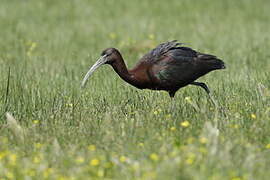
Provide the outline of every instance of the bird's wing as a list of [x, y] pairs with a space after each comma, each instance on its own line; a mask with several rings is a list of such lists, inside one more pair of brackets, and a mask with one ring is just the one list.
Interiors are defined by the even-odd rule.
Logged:
[[216, 62], [216, 57], [212, 55], [204, 54], [198, 52], [188, 47], [180, 46], [174, 42], [165, 43], [158, 46], [159, 48], [154, 49], [152, 53], [155, 55], [159, 54], [159, 57], [156, 58], [151, 69], [152, 69], [153, 74], [161, 83], [169, 85], [174, 85], [178, 84], [179, 86], [183, 85], [188, 84], [203, 75], [210, 71], [208, 68], [210, 62]]
[[177, 40], [172, 40], [174, 41], [171, 41], [159, 44], [158, 46], [146, 54], [142, 59], [142, 60], [150, 62], [155, 62], [159, 60], [162, 56], [172, 49], [176, 48], [180, 45], [182, 45], [182, 43], [178, 43]]
[[169, 86], [179, 84], [185, 84], [185, 82], [189, 82], [188, 83], [193, 81], [194, 77], [198, 77], [196, 75], [196, 66], [192, 60], [191, 61], [192, 57], [184, 56], [182, 56], [181, 59], [176, 59], [172, 57], [167, 57], [157, 63], [155, 63], [152, 67], [152, 71], [154, 76], [158, 79], [159, 83], [165, 83], [166, 87], [167, 85]]

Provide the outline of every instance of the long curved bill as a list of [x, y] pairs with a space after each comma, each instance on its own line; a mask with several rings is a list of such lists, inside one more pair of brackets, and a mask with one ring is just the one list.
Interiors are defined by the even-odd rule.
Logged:
[[86, 74], [81, 84], [81, 87], [84, 87], [86, 84], [88, 79], [97, 68], [104, 64], [105, 64], [106, 60], [106, 55], [105, 55], [101, 57], [97, 60], [97, 61], [89, 70]]

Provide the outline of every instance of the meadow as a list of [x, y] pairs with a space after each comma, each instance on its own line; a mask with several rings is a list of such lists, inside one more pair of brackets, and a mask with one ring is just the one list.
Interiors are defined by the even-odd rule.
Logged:
[[[0, 180], [8, 180], [55, 179], [59, 180], [78, 179], [136, 179], [147, 180], [151, 179], [212, 180], [257, 180], [270, 179], [270, 38], [269, 34], [270, 24], [270, 0], [199, 0], [143, 1], [109, 0], [94, 0], [90, 1], [78, 0], [57, 1], [53, 0], [1, 0], [0, 13], [0, 129]], [[109, 47], [114, 47], [120, 50], [129, 68], [134, 66], [140, 57], [160, 43], [174, 38], [201, 52], [213, 54], [224, 60], [228, 69], [210, 73], [199, 80], [208, 84], [216, 104], [213, 103], [203, 89], [193, 86], [188, 86], [178, 91], [173, 101], [166, 92], [137, 89], [122, 81], [110, 66], [103, 66], [95, 72], [84, 89], [79, 88], [81, 81], [88, 69], [99, 57], [102, 50]]]

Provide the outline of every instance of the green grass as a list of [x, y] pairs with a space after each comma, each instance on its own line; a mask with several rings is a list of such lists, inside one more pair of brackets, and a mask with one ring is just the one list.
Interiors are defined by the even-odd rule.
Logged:
[[[212, 0], [132, 1], [118, 0], [68, 1], [2, 0], [0, 8], [0, 98], [0, 179], [148, 179], [245, 180], [270, 179], [270, 153], [270, 40], [269, 31], [270, 27], [269, 0], [232, 0], [216, 1]], [[214, 106], [210, 99], [202, 89], [190, 85], [178, 91], [173, 101], [166, 92], [139, 90], [123, 82], [109, 66], [104, 66], [94, 73], [85, 89], [80, 89], [80, 83], [89, 66], [97, 60], [102, 50], [108, 47], [116, 47], [121, 51], [129, 67], [133, 66], [141, 56], [151, 48], [162, 42], [176, 39], [199, 51], [216, 55], [225, 61], [227, 66], [226, 70], [212, 72], [199, 80], [207, 83], [218, 106]], [[16, 120], [11, 117], [6, 118], [6, 112], [10, 112]]]

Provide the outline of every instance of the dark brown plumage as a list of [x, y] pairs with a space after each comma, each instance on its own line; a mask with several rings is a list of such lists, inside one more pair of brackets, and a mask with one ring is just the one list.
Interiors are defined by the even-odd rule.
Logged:
[[225, 68], [224, 62], [215, 56], [198, 52], [188, 47], [181, 46], [184, 44], [178, 43], [175, 39], [174, 41], [166, 42], [159, 45], [141, 58], [137, 65], [133, 69], [129, 70], [127, 68], [120, 52], [114, 48], [105, 49], [102, 53], [102, 57], [92, 66], [84, 78], [82, 85], [83, 87], [87, 80], [94, 71], [103, 64], [107, 64], [111, 65], [117, 74], [126, 82], [140, 89], [164, 90], [169, 93], [170, 97], [174, 97], [176, 91], [185, 86], [192, 85], [200, 86], [208, 93], [210, 92], [206, 84], [201, 82], [195, 82], [195, 80], [211, 71]]

